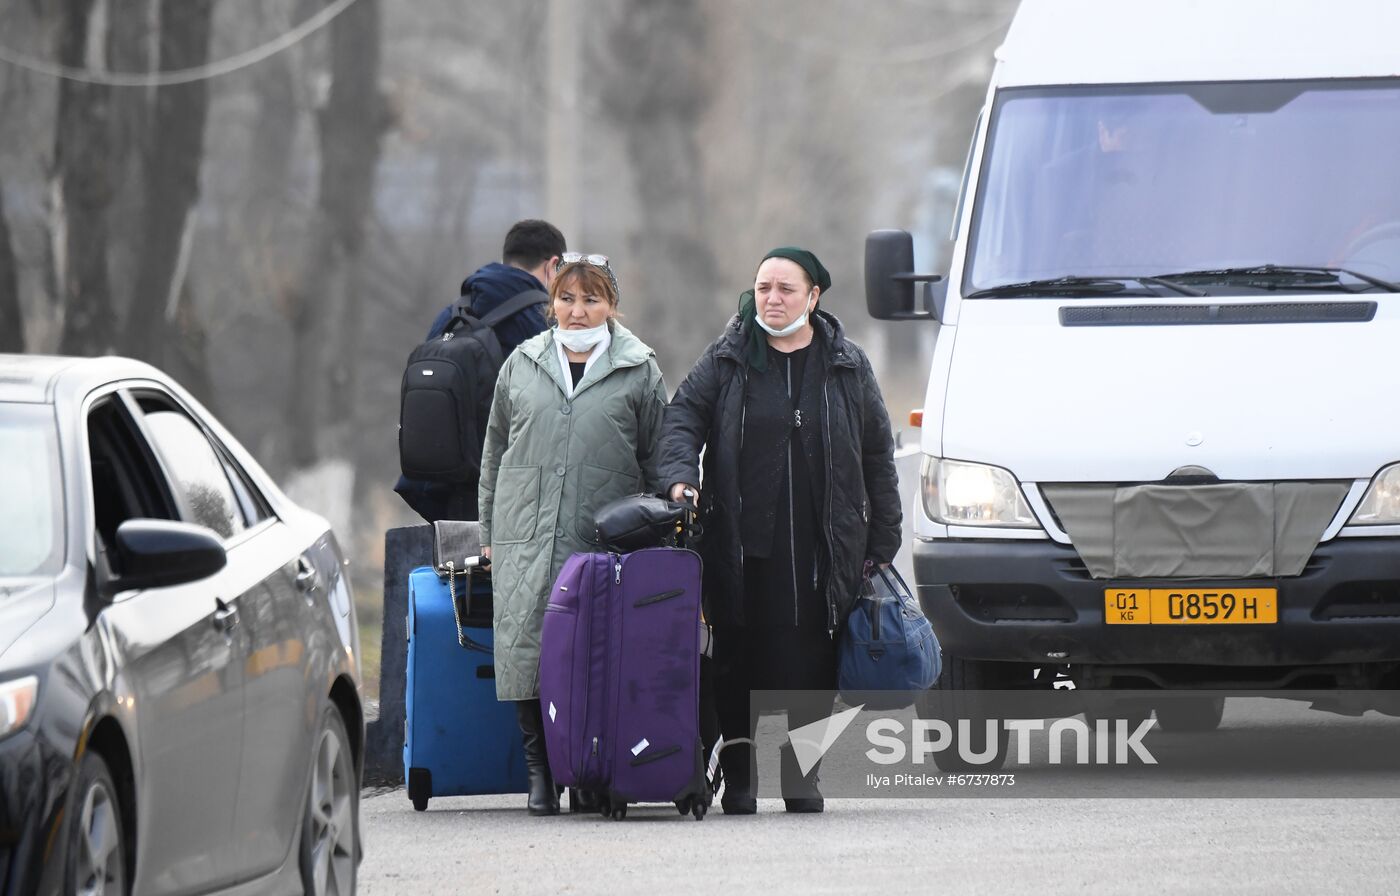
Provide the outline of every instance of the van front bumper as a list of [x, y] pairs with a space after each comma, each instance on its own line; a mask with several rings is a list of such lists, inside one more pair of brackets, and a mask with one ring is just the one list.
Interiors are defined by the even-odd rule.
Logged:
[[[1348, 538], [1320, 544], [1299, 576], [1240, 580], [1145, 581], [1092, 579], [1074, 548], [1047, 541], [942, 540], [917, 542], [913, 552], [919, 599], [946, 653], [963, 658], [1023, 662], [1146, 666], [1160, 664], [1212, 666], [1299, 667], [1400, 661], [1400, 538]], [[1105, 589], [1125, 587], [1184, 587], [1218, 590], [1223, 587], [1278, 588], [1278, 622], [1271, 624], [1110, 625], [1105, 622]]]

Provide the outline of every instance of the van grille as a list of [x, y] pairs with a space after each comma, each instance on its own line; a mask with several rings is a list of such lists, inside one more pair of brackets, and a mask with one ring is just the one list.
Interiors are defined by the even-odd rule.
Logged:
[[1352, 582], [1340, 584], [1328, 591], [1317, 605], [1312, 614], [1315, 619], [1324, 621], [1350, 619], [1400, 618], [1400, 583], [1392, 581]]
[[1007, 621], [1024, 622], [1073, 622], [1077, 617], [1076, 611], [1052, 589], [1034, 584], [979, 584], [951, 585], [950, 590], [955, 600], [968, 614], [979, 621], [991, 623]]
[[1377, 310], [1377, 303], [1373, 301], [1353, 301], [1349, 302], [1311, 302], [1153, 305], [1063, 306], [1059, 308], [1060, 324], [1066, 327], [1099, 326], [1169, 326], [1182, 325], [1364, 322], [1372, 320]]

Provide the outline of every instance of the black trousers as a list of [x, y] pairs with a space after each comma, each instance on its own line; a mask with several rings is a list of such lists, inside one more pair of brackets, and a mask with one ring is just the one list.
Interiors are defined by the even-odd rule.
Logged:
[[[741, 741], [754, 738], [760, 709], [785, 709], [788, 730], [829, 717], [833, 709], [836, 681], [836, 645], [825, 630], [790, 627], [716, 627], [714, 642], [714, 694], [720, 730], [727, 745], [721, 754], [726, 779], [732, 783], [746, 777], [756, 788], [756, 768], [753, 748]], [[786, 692], [776, 705], [755, 706], [749, 695], [754, 690]]]

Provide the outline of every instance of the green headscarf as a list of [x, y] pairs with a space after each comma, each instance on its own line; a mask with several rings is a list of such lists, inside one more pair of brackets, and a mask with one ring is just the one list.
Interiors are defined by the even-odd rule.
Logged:
[[[757, 314], [754, 291], [750, 289], [741, 294], [738, 311], [746, 341], [746, 350], [749, 366], [761, 372], [766, 371], [767, 353], [766, 333], [755, 322]], [[829, 290], [831, 283], [830, 275], [813, 252], [797, 247], [783, 246], [772, 250], [764, 256], [763, 261], [773, 258], [783, 258], [798, 264], [807, 274], [823, 295]]]

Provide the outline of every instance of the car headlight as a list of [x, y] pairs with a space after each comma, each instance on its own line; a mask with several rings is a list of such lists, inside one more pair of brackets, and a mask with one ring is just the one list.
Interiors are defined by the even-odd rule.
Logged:
[[993, 466], [925, 456], [921, 472], [923, 506], [928, 517], [936, 522], [951, 525], [1026, 528], [1038, 528], [1038, 523], [1028, 505], [1014, 476], [1007, 470]]
[[37, 696], [38, 680], [34, 675], [0, 683], [0, 739], [17, 731], [25, 725], [33, 711]]
[[1350, 525], [1373, 525], [1400, 524], [1400, 463], [1384, 468], [1375, 476], [1349, 521]]

